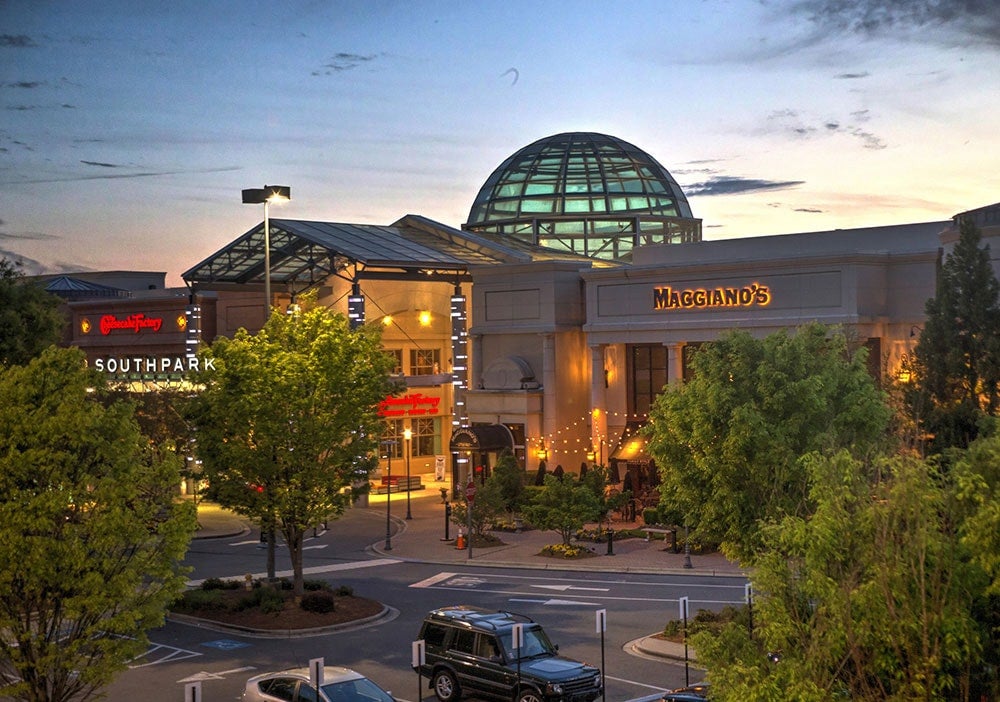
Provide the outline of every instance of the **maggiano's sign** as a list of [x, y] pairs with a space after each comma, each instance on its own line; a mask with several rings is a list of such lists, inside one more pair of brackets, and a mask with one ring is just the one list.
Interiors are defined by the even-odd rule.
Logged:
[[746, 286], [738, 287], [696, 288], [676, 289], [669, 286], [657, 287], [653, 289], [653, 310], [704, 309], [715, 308], [762, 307], [770, 304], [772, 298], [770, 288], [755, 282]]

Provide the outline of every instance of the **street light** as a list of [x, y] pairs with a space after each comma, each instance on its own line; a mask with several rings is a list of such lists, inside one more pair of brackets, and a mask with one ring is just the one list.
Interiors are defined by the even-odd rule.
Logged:
[[388, 551], [392, 549], [391, 538], [391, 460], [394, 447], [397, 442], [394, 440], [387, 440], [380, 443], [387, 448], [387, 456], [388, 460], [386, 482], [386, 501], [387, 505], [386, 512], [386, 530], [384, 550]]
[[410, 488], [410, 464], [411, 444], [412, 432], [409, 427], [404, 429], [404, 434], [406, 454], [405, 458], [406, 462], [407, 494], [406, 492], [407, 502], [407, 510], [406, 519], [408, 520], [412, 519], [411, 511], [410, 498], [411, 489]]
[[283, 201], [290, 200], [290, 186], [266, 186], [262, 188], [242, 189], [242, 204], [264, 204], [265, 271], [265, 324], [270, 313], [271, 300], [270, 287], [270, 262], [269, 203], [273, 201]]

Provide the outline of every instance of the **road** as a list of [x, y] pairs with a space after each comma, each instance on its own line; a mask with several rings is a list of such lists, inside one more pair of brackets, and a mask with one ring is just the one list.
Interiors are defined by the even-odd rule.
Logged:
[[[335, 586], [348, 585], [357, 594], [384, 602], [393, 613], [373, 625], [309, 638], [254, 638], [172, 622], [150, 633], [152, 645], [108, 690], [108, 699], [153, 702], [182, 702], [186, 683], [200, 679], [203, 702], [238, 700], [247, 677], [261, 672], [306, 665], [310, 659], [322, 657], [326, 663], [351, 667], [374, 679], [403, 702], [435, 699], [424, 682], [419, 692], [417, 676], [410, 667], [411, 643], [417, 637], [423, 615], [435, 607], [457, 603], [520, 612], [542, 623], [562, 654], [600, 666], [604, 659], [607, 701], [621, 702], [684, 683], [684, 664], [634, 656], [627, 651], [629, 642], [658, 630], [678, 614], [678, 597], [688, 596], [692, 609], [714, 609], [743, 601], [744, 579], [686, 575], [649, 575], [507, 568], [461, 567], [399, 561], [365, 551], [366, 546], [377, 539], [370, 521], [348, 516], [306, 543], [305, 567]], [[188, 558], [194, 581], [208, 577], [236, 577], [261, 570], [265, 553], [253, 535], [244, 539], [196, 541]], [[607, 629], [603, 638], [595, 630], [595, 612], [602, 609], [607, 611]], [[288, 566], [279, 548], [278, 570]]]

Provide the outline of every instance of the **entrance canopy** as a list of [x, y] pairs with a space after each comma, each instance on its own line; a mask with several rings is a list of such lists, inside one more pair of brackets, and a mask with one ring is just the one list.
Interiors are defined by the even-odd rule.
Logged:
[[509, 449], [513, 452], [514, 446], [514, 440], [511, 431], [505, 426], [501, 424], [493, 424], [491, 425], [478, 425], [463, 427], [453, 432], [450, 444], [450, 451], [455, 452], [463, 451], [478, 452], [491, 452]]
[[[416, 215], [408, 215], [389, 226], [355, 224], [270, 218], [271, 282], [277, 288], [295, 294], [324, 283], [332, 274], [354, 283], [364, 280], [433, 280], [454, 283], [470, 279], [469, 267], [505, 263], [525, 263], [533, 260], [583, 258], [517, 242], [498, 242], [486, 236], [455, 229]], [[262, 223], [184, 273], [182, 277], [193, 290], [263, 290], [265, 281], [265, 238]]]

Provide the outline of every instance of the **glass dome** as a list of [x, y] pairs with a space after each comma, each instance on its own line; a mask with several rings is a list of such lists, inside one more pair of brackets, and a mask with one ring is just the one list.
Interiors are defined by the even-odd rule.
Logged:
[[701, 241], [701, 221], [693, 218], [687, 199], [669, 172], [646, 152], [614, 136], [576, 131], [543, 138], [519, 150], [503, 162], [489, 177], [476, 196], [464, 229], [475, 232], [508, 236], [536, 245], [607, 260], [630, 261], [634, 245]]

